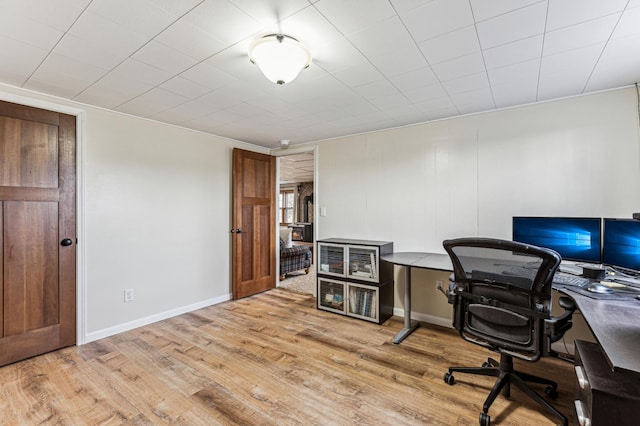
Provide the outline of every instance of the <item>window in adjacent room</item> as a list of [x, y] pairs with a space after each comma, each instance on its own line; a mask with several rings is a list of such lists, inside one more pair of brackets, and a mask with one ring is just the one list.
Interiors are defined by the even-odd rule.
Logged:
[[294, 211], [294, 190], [280, 190], [279, 200], [280, 220], [281, 225], [285, 225], [293, 223]]

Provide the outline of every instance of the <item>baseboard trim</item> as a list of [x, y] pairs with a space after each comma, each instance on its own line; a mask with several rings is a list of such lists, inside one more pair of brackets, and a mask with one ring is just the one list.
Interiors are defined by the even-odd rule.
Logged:
[[105, 338], [143, 326], [147, 325], [183, 314], [231, 300], [231, 294], [227, 294], [222, 296], [195, 303], [152, 315], [132, 321], [86, 334], [82, 344], [84, 344]]
[[[432, 324], [448, 328], [453, 328], [451, 319], [434, 316], [415, 312], [412, 311], [411, 318], [418, 321]], [[394, 316], [398, 316], [404, 318], [404, 310], [399, 308], [394, 308], [393, 312]]]

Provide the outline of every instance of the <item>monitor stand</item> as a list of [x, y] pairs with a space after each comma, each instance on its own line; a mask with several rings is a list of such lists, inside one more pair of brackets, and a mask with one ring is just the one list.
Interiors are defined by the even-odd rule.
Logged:
[[561, 272], [568, 273], [574, 275], [581, 276], [583, 273], [583, 269], [582, 267], [575, 264], [563, 262], [560, 264], [559, 269]]

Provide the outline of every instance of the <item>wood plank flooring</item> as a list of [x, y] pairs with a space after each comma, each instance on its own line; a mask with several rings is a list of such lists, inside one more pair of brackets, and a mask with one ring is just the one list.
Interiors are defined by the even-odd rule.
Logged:
[[[401, 319], [395, 317], [382, 326], [317, 310], [314, 297], [276, 288], [259, 295], [206, 308], [78, 347], [73, 347], [0, 368], [0, 422], [4, 425], [136, 425], [176, 424], [181, 425], [477, 425], [481, 406], [495, 379], [456, 374], [456, 385], [446, 385], [442, 377], [450, 365], [478, 366], [492, 353], [464, 341], [452, 330], [425, 324], [399, 345], [393, 345], [392, 338], [402, 326]], [[556, 421], [514, 387], [509, 401], [500, 395], [490, 411], [492, 425], [554, 425]], [[554, 405], [572, 420], [572, 364], [556, 359], [546, 359], [534, 364], [516, 361], [516, 369], [553, 378], [559, 382], [560, 394]]]

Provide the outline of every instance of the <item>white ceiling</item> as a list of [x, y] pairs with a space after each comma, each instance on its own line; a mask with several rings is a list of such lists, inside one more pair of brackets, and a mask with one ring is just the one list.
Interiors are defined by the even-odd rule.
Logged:
[[[0, 5], [0, 82], [89, 104], [273, 148], [284, 138], [294, 144], [575, 95], [634, 84], [640, 80], [640, 0], [133, 0], [1, 0]], [[279, 32], [295, 37], [312, 49], [313, 63], [292, 83], [282, 86], [271, 84], [247, 58], [248, 43], [266, 34]]]
[[302, 153], [278, 157], [279, 161], [279, 170], [280, 176], [279, 180], [281, 184], [304, 182], [314, 182], [314, 152], [305, 152]]

